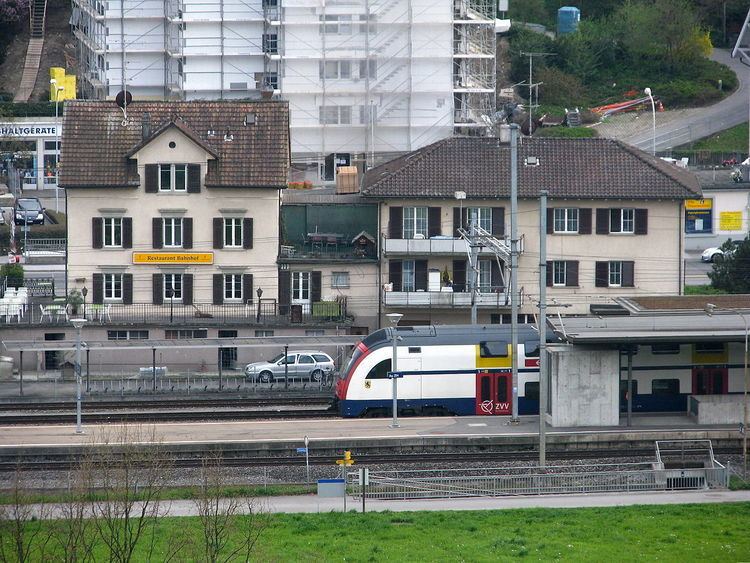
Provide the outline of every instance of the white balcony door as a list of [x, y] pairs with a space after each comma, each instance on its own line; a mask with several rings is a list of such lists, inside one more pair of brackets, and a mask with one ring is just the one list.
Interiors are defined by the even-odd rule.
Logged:
[[291, 304], [302, 304], [303, 313], [310, 313], [311, 293], [311, 272], [292, 272], [292, 289]]

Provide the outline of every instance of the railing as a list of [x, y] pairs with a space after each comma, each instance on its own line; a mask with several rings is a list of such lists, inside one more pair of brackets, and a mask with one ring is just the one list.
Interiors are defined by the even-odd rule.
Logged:
[[28, 288], [30, 296], [46, 297], [55, 295], [55, 280], [51, 277], [42, 277], [19, 279], [6, 276], [4, 277], [0, 286], [0, 293], [4, 294], [7, 287], [24, 287]]
[[29, 304], [19, 322], [29, 324], [70, 325], [70, 319], [77, 316], [83, 317], [94, 323], [110, 325], [193, 325], [210, 326], [228, 323], [259, 325], [269, 325], [343, 323], [348, 320], [345, 302], [322, 302], [314, 303], [306, 310], [299, 306], [285, 306], [265, 301], [259, 305], [255, 303], [236, 303], [217, 305], [206, 303], [199, 303], [188, 305], [180, 303], [158, 305], [147, 303], [122, 304], [118, 303], [92, 304], [71, 304], [33, 301]]
[[[615, 465], [597, 465], [598, 470], [590, 470], [591, 466], [564, 466], [541, 468], [537, 467], [476, 469], [370, 472], [366, 493], [369, 498], [384, 499], [454, 498], [460, 497], [590, 493], [704, 489], [711, 487], [726, 487], [728, 483], [728, 472], [724, 466], [705, 469], [682, 469], [672, 470], [652, 469], [651, 463], [636, 463]], [[358, 473], [350, 472], [347, 476], [357, 495], [362, 495]]]
[[25, 253], [29, 253], [33, 252], [40, 253], [64, 253], [66, 249], [66, 239], [62, 238], [57, 238], [53, 239], [31, 239], [27, 240], [24, 250]]
[[[471, 293], [460, 291], [383, 291], [383, 303], [387, 306], [422, 307], [471, 307]], [[505, 307], [509, 305], [509, 300], [502, 287], [496, 287], [494, 291], [477, 293], [476, 304], [480, 307]]]
[[323, 243], [305, 244], [292, 244], [280, 246], [280, 256], [286, 260], [331, 259], [343, 259], [374, 260], [378, 258], [373, 244], [373, 249], [367, 249], [351, 245], [340, 244], [336, 245], [332, 244], [328, 245], [324, 242]]

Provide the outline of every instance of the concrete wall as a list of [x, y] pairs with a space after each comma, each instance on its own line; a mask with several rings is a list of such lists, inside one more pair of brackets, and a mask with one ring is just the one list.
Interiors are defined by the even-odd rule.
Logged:
[[551, 415], [548, 419], [553, 427], [602, 426], [614, 426], [619, 424], [619, 360], [617, 351], [606, 351], [561, 345], [550, 347], [550, 387]]
[[743, 395], [704, 395], [690, 397], [691, 403], [694, 399], [698, 404], [698, 410], [697, 423], [702, 425], [721, 424], [737, 424], [742, 423], [744, 418], [743, 399]]

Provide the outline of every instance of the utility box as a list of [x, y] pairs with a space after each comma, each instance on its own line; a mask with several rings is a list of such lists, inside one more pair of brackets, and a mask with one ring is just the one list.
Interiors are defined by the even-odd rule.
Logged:
[[558, 35], [561, 35], [573, 33], [577, 31], [580, 20], [580, 11], [577, 7], [565, 6], [558, 9], [557, 30]]
[[350, 194], [359, 192], [358, 179], [358, 170], [356, 166], [341, 166], [337, 168], [336, 185], [336, 194]]
[[346, 494], [346, 483], [345, 479], [321, 479], [317, 481], [317, 493], [319, 498], [343, 498]]

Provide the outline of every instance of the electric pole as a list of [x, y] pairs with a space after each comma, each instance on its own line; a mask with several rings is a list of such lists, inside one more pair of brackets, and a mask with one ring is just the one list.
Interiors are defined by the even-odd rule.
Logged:
[[543, 189], [540, 193], [540, 227], [539, 231], [540, 243], [539, 308], [538, 327], [539, 337], [539, 465], [543, 468], [546, 464], [546, 424], [545, 417], [547, 409], [547, 383], [548, 379], [546, 349], [546, 285], [547, 273], [546, 250], [547, 222], [547, 191]]
[[528, 111], [529, 117], [528, 121], [529, 125], [528, 130], [528, 135], [531, 136], [533, 131], [532, 124], [533, 109], [535, 105], [533, 102], [533, 91], [535, 87], [537, 90], [537, 103], [538, 101], [538, 86], [544, 83], [533, 83], [533, 57], [549, 56], [554, 54], [552, 53], [536, 52], [520, 52], [521, 56], [529, 56], [529, 78], [528, 82], [529, 94]]
[[472, 207], [470, 222], [470, 260], [471, 276], [470, 280], [471, 288], [471, 325], [477, 325], [477, 304], [478, 282], [478, 255], [477, 232], [477, 209]]
[[510, 124], [510, 153], [511, 161], [510, 165], [511, 175], [510, 186], [511, 198], [511, 216], [510, 220], [511, 234], [510, 270], [511, 326], [511, 338], [512, 352], [511, 356], [512, 378], [512, 410], [511, 423], [518, 424], [518, 313], [519, 305], [518, 300], [519, 296], [517, 279], [518, 261], [518, 137], [518, 128], [517, 124]]

